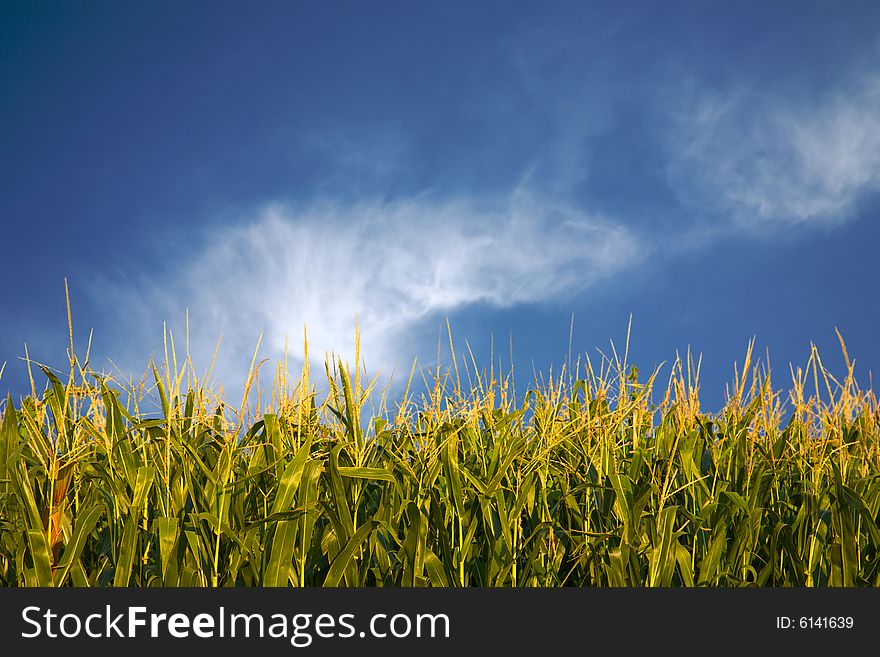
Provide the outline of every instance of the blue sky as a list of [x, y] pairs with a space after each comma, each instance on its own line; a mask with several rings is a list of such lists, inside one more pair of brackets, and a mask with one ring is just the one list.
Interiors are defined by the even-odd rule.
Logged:
[[291, 357], [300, 358], [299, 336], [307, 323], [314, 356], [331, 349], [350, 356], [357, 313], [369, 370], [407, 369], [414, 356], [429, 362], [448, 317], [458, 344], [470, 343], [478, 359], [487, 358], [491, 338], [505, 356], [510, 338], [522, 377], [565, 361], [574, 314], [573, 354], [607, 352], [610, 338], [620, 346], [633, 315], [631, 354], [645, 371], [691, 347], [703, 356], [702, 389], [707, 405], [716, 407], [752, 335], [785, 384], [789, 363], [804, 364], [815, 341], [833, 370], [842, 365], [834, 329], [842, 331], [863, 383], [880, 362], [877, 255], [880, 239], [880, 10], [874, 2], [747, 3], [274, 2], [246, 3], [3, 3], [0, 8], [0, 203], [3, 285], [0, 289], [0, 391], [25, 391], [24, 343], [34, 359], [62, 367], [67, 339], [63, 279], [70, 280], [77, 342], [83, 345], [93, 328], [92, 365], [103, 369], [142, 370], [148, 356], [160, 353], [164, 320], [182, 342], [184, 313], [189, 310], [190, 350], [204, 368], [221, 333], [220, 373], [228, 382], [241, 377], [261, 331], [263, 356], [276, 357], [289, 334]]

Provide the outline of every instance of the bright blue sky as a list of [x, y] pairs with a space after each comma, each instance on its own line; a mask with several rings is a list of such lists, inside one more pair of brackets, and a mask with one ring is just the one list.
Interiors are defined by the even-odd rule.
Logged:
[[276, 356], [289, 333], [294, 359], [304, 321], [318, 353], [331, 348], [350, 354], [355, 313], [359, 313], [368, 368], [386, 370], [435, 353], [438, 330], [449, 317], [458, 342], [469, 340], [479, 358], [486, 356], [491, 334], [505, 354], [510, 333], [522, 375], [564, 362], [572, 313], [575, 354], [621, 344], [633, 313], [632, 354], [644, 371], [690, 346], [703, 354], [703, 393], [714, 407], [753, 334], [785, 383], [789, 362], [804, 364], [813, 340], [824, 350], [833, 369], [841, 364], [834, 328], [841, 329], [864, 383], [880, 361], [877, 259], [880, 233], [880, 10], [875, 2], [667, 3], [354, 2], [346, 3], [96, 3], [4, 2], [0, 7], [0, 272], [0, 363], [8, 360], [0, 390], [24, 391], [23, 343], [35, 359], [63, 367], [66, 341], [63, 278], [70, 280], [78, 343], [94, 328], [93, 365], [138, 368], [160, 347], [163, 319], [181, 340], [185, 308], [190, 310], [190, 344], [198, 364], [206, 364], [221, 333], [221, 374], [237, 378], [262, 330], [264, 356]]

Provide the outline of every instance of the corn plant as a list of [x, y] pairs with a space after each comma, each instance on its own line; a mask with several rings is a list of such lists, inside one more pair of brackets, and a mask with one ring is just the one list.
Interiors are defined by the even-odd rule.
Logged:
[[7, 398], [0, 433], [0, 584], [7, 586], [544, 586], [875, 586], [880, 584], [880, 416], [875, 396], [855, 383], [851, 361], [840, 380], [828, 373], [814, 349], [806, 370], [795, 370], [786, 392], [773, 387], [768, 365], [753, 362], [751, 345], [718, 413], [699, 409], [699, 365], [692, 357], [676, 360], [663, 386], [659, 369], [642, 381], [638, 370], [616, 356], [594, 365], [587, 359], [514, 395], [512, 372], [479, 371], [473, 358], [424, 374], [424, 394], [414, 394], [412, 383], [397, 397], [382, 395], [378, 410], [366, 412], [378, 393], [359, 368], [328, 359], [325, 370], [326, 393], [318, 394], [307, 365], [296, 379], [280, 364], [270, 393], [256, 406], [247, 399], [260, 384], [253, 367], [241, 405], [231, 406], [195, 377], [189, 359], [179, 368], [173, 354], [138, 383], [123, 384], [81, 365], [73, 354], [67, 380], [43, 366], [46, 385], [17, 402]]

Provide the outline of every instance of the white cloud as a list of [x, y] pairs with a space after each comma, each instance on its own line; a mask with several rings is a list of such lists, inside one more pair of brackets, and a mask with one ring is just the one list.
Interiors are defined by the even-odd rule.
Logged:
[[815, 100], [773, 96], [741, 90], [724, 94], [698, 94], [675, 114], [675, 128], [671, 130], [669, 180], [683, 201], [692, 208], [727, 214], [740, 226], [755, 229], [766, 227], [769, 222], [788, 224], [835, 225], [853, 216], [860, 198], [880, 187], [880, 80], [875, 76], [864, 76]]
[[[484, 303], [495, 307], [550, 301], [576, 293], [636, 259], [641, 248], [635, 236], [624, 227], [565, 205], [518, 193], [498, 204], [468, 200], [438, 202], [422, 197], [392, 202], [330, 203], [267, 206], [246, 223], [212, 233], [187, 261], [166, 271], [163, 277], [102, 287], [99, 293], [113, 306], [132, 346], [157, 343], [163, 319], [173, 323], [178, 344], [182, 341], [181, 321], [188, 307], [191, 351], [199, 368], [209, 361], [218, 337], [222, 334], [220, 379], [241, 377], [261, 331], [265, 356], [279, 356], [289, 335], [289, 353], [295, 362], [302, 359], [301, 329], [307, 324], [312, 358], [319, 362], [331, 350], [350, 360], [353, 354], [355, 316], [362, 332], [362, 351], [369, 371], [410, 368], [412, 358], [427, 340], [436, 339], [437, 321], [428, 327], [422, 320], [442, 317], [468, 305]], [[141, 362], [145, 354], [131, 354], [131, 363]]]

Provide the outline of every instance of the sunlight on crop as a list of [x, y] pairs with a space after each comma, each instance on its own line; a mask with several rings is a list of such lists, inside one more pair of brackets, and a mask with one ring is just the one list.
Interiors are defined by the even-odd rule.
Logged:
[[[295, 374], [279, 361], [268, 385], [261, 385], [255, 360], [242, 399], [228, 400], [204, 385], [167, 335], [165, 363], [151, 364], [144, 380], [123, 382], [95, 373], [74, 352], [71, 332], [70, 369], [63, 379], [47, 367], [32, 373], [32, 393], [19, 402], [7, 399], [0, 434], [0, 586], [875, 586], [880, 584], [880, 533], [876, 521], [880, 503], [880, 413], [874, 393], [860, 388], [841, 339], [847, 370], [839, 379], [826, 370], [815, 348], [805, 368], [796, 368], [785, 391], [773, 386], [768, 365], [755, 361], [751, 344], [729, 387], [727, 404], [715, 414], [699, 408], [699, 360], [689, 356], [644, 377], [617, 351], [595, 363], [586, 358], [515, 391], [513, 372], [478, 368], [473, 355], [454, 352], [450, 368], [413, 368], [404, 394], [391, 398], [357, 367], [329, 359], [318, 378], [306, 365]], [[143, 410], [153, 395], [161, 412]], [[317, 394], [316, 377], [327, 393]], [[36, 379], [49, 381], [39, 392]]]

